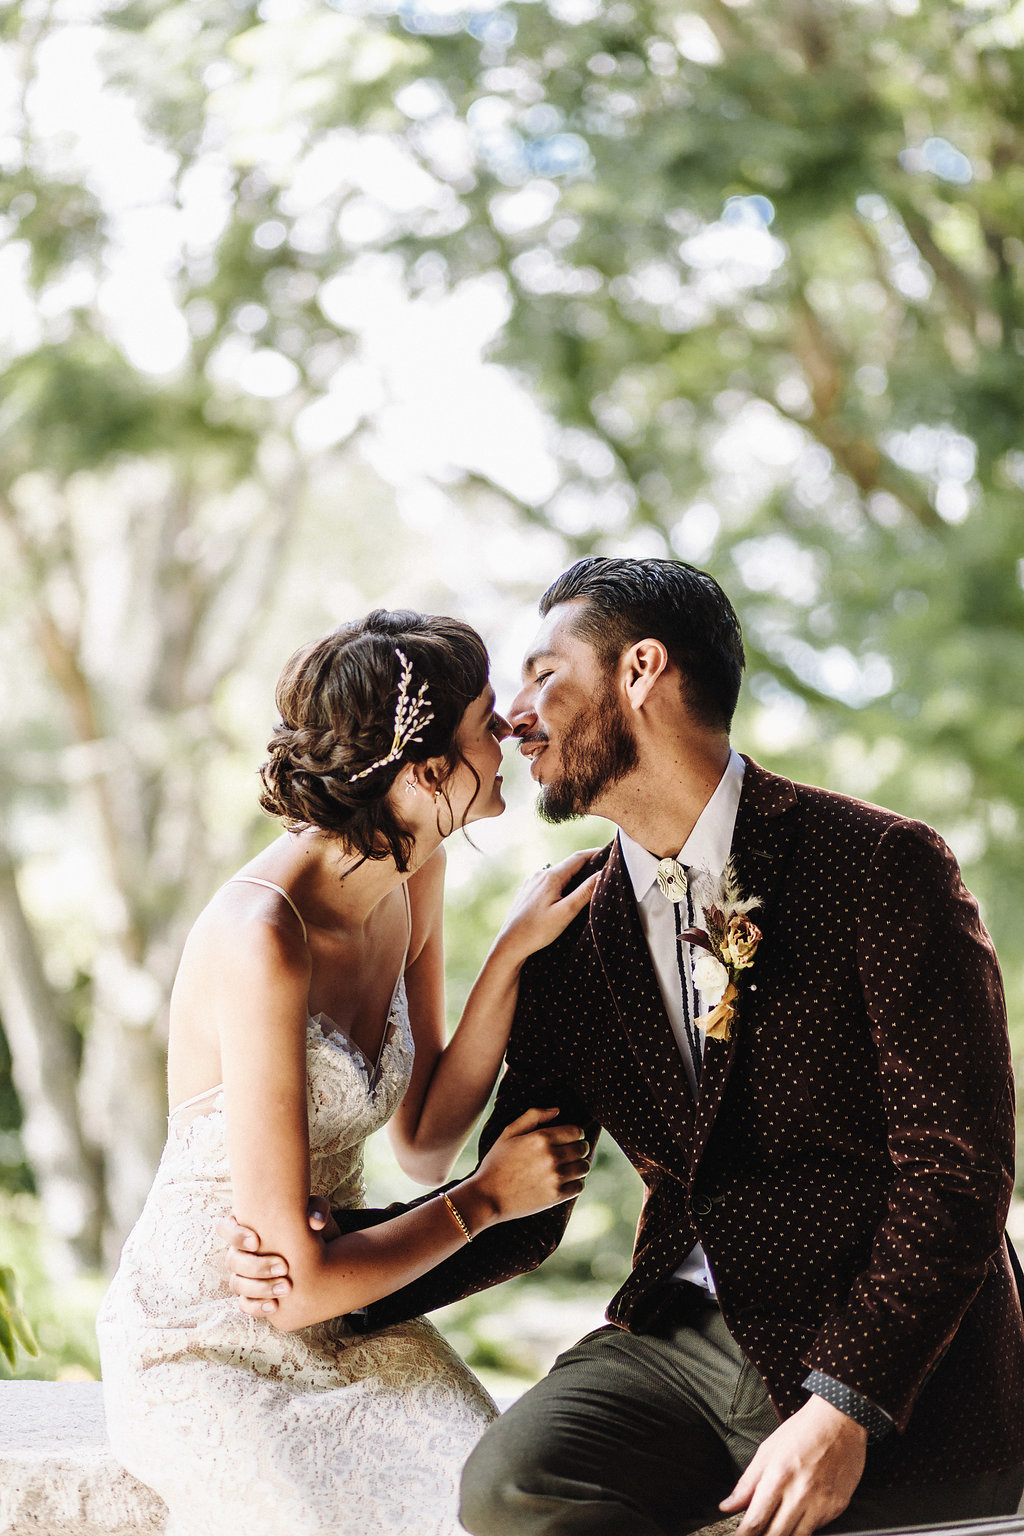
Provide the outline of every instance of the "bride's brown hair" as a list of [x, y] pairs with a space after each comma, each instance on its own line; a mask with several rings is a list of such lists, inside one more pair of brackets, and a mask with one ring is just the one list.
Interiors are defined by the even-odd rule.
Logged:
[[[286, 662], [274, 695], [281, 718], [268, 744], [269, 758], [261, 767], [261, 807], [291, 830], [313, 827], [337, 836], [364, 859], [393, 858], [399, 871], [407, 870], [414, 839], [395, 812], [388, 793], [404, 764], [442, 758], [448, 778], [463, 760], [455, 738], [465, 710], [488, 683], [489, 657], [481, 637], [467, 624], [449, 617], [380, 609], [300, 649]], [[396, 710], [403, 685], [401, 651], [411, 666], [410, 699], [426, 684], [423, 714], [432, 715], [388, 762], [395, 741]]]

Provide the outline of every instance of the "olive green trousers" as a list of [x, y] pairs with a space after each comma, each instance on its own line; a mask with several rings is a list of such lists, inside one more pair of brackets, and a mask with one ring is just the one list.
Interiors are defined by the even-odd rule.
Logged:
[[[588, 1336], [559, 1357], [550, 1373], [488, 1429], [467, 1463], [463, 1477], [461, 1521], [471, 1536], [680, 1536], [724, 1518], [718, 1506], [778, 1421], [759, 1375], [738, 1349], [715, 1304], [694, 1309], [693, 1317], [664, 1336], [631, 1335], [609, 1325]], [[1024, 1489], [1024, 1468], [963, 1483], [857, 1493], [845, 1513], [826, 1528], [831, 1534], [1013, 1514]]]

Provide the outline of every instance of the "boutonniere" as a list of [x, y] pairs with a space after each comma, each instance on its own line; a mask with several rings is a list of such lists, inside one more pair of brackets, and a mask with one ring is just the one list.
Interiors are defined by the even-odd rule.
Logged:
[[747, 915], [759, 906], [758, 899], [743, 897], [734, 865], [730, 858], [721, 877], [702, 876], [695, 892], [705, 917], [707, 929], [684, 929], [680, 939], [702, 949], [693, 966], [693, 983], [702, 998], [714, 1006], [695, 1020], [696, 1026], [705, 1031], [709, 1039], [730, 1041], [741, 973], [752, 966], [763, 934]]

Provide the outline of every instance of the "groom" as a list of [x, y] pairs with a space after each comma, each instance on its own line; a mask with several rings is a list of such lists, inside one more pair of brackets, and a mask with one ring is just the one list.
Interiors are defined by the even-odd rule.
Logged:
[[[950, 852], [932, 830], [882, 809], [781, 779], [731, 751], [728, 735], [744, 662], [739, 626], [729, 601], [710, 576], [676, 561], [586, 559], [571, 567], [542, 597], [542, 625], [509, 716], [552, 822], [594, 812], [616, 823], [620, 834], [583, 873], [603, 868], [589, 907], [555, 943], [526, 963], [504, 1077], [481, 1146], [532, 1104], [559, 1104], [563, 1117], [615, 1137], [647, 1188], [630, 1278], [609, 1305], [609, 1324], [561, 1355], [551, 1373], [488, 1430], [464, 1472], [462, 1522], [478, 1536], [658, 1536], [743, 1511], [742, 1536], [790, 1536], [1013, 1513], [1024, 1485], [1024, 1327], [1002, 1233], [1012, 1186], [1013, 1094], [1001, 983], [992, 947]], [[381, 1327], [537, 1266], [560, 1240], [570, 1209], [565, 1206], [488, 1231], [414, 1284], [369, 1309], [368, 1327]], [[752, 902], [741, 960], [728, 974], [700, 957], [728, 904]], [[235, 1273], [260, 1276], [259, 1260], [237, 1253]]]

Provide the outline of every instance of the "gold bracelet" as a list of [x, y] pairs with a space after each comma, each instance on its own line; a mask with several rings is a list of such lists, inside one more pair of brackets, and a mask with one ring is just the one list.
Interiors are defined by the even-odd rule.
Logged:
[[468, 1243], [474, 1239], [465, 1220], [450, 1198], [447, 1192], [442, 1192], [441, 1198], [450, 1214]]

